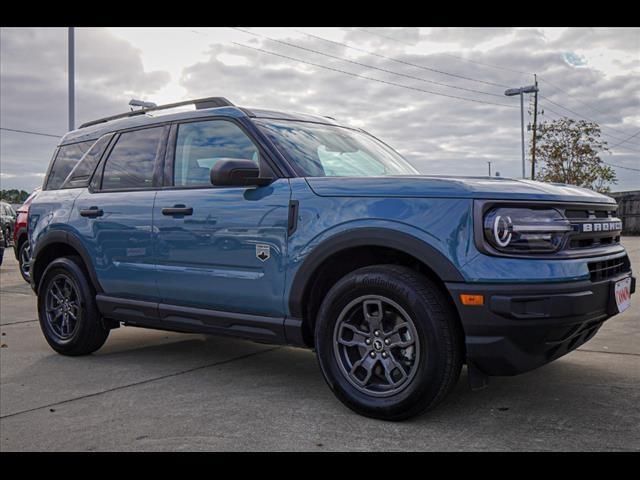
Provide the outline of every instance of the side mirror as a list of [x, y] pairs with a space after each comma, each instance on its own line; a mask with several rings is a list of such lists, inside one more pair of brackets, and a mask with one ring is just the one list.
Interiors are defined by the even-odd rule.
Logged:
[[228, 158], [230, 159], [221, 159], [211, 168], [210, 175], [210, 180], [213, 186], [237, 186], [241, 187], [258, 186], [264, 186], [272, 183], [273, 178], [263, 178], [259, 176], [259, 168], [256, 163], [250, 160]]

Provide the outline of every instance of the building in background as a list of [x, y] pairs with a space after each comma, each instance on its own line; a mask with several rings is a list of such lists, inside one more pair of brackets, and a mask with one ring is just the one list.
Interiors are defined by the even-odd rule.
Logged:
[[640, 235], [640, 190], [635, 190], [633, 191], [619, 192], [608, 194], [612, 197], [615, 198], [618, 203], [618, 216], [622, 219], [623, 225], [623, 235]]

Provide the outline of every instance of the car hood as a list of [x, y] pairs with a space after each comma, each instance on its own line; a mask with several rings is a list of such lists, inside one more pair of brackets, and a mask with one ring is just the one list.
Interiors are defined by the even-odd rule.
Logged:
[[550, 183], [499, 177], [476, 177], [423, 175], [418, 176], [352, 177], [310, 177], [306, 178], [311, 189], [319, 196], [372, 197], [410, 197], [499, 199], [605, 203], [615, 203], [614, 199], [591, 190], [565, 184]]

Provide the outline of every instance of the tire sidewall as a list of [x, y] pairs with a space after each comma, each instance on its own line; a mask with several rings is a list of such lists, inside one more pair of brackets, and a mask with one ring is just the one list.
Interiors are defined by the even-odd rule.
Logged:
[[[93, 294], [82, 269], [73, 261], [68, 258], [60, 258], [55, 260], [48, 266], [43, 275], [38, 290], [38, 309], [40, 325], [46, 340], [53, 349], [60, 352], [69, 352], [78, 347], [85, 335], [85, 331], [89, 328], [88, 324], [97, 311]], [[67, 276], [76, 288], [79, 296], [80, 310], [80, 316], [77, 327], [71, 337], [67, 339], [61, 339], [54, 332], [46, 318], [46, 298], [47, 290], [53, 278], [61, 273]]]
[[[398, 419], [411, 415], [414, 410], [422, 410], [422, 404], [426, 408], [432, 399], [438, 395], [445, 366], [443, 361], [442, 344], [439, 340], [439, 320], [435, 317], [442, 313], [435, 312], [402, 276], [394, 274], [393, 270], [363, 270], [340, 280], [329, 292], [318, 314], [316, 333], [316, 345], [318, 361], [328, 384], [338, 398], [348, 406], [359, 413], [377, 418]], [[338, 318], [343, 308], [351, 301], [365, 295], [380, 295], [394, 301], [405, 310], [413, 322], [420, 345], [420, 353], [417, 370], [409, 385], [396, 394], [386, 397], [376, 397], [367, 395], [356, 388], [346, 379], [336, 360], [334, 352], [334, 329]]]

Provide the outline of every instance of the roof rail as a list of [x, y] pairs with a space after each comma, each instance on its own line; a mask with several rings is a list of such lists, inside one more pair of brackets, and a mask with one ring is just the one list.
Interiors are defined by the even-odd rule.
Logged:
[[198, 109], [214, 108], [226, 106], [235, 106], [230, 101], [223, 97], [209, 97], [205, 98], [191, 100], [168, 104], [150, 107], [115, 115], [84, 123], [78, 128], [82, 128], [107, 122], [118, 119], [141, 115], [151, 111], [155, 111], [173, 108], [181, 106], [194, 104], [197, 110]]

